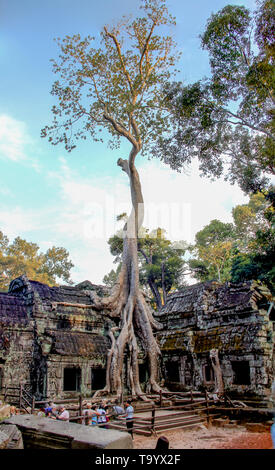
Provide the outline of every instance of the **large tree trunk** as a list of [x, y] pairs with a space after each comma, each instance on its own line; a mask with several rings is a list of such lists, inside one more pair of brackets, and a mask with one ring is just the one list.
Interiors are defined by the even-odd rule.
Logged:
[[221, 397], [224, 393], [224, 388], [223, 377], [218, 354], [218, 350], [214, 349], [213, 349], [211, 350], [210, 351], [210, 358], [214, 372], [215, 380], [215, 393]]
[[131, 190], [132, 212], [123, 230], [123, 244], [122, 267], [118, 279], [111, 296], [101, 300], [94, 296], [94, 301], [97, 307], [107, 309], [112, 317], [120, 317], [119, 333], [117, 337], [111, 331], [112, 345], [108, 352], [106, 386], [103, 392], [114, 393], [119, 397], [122, 395], [124, 386], [123, 381], [123, 368], [126, 347], [129, 354], [128, 362], [129, 368], [129, 381], [133, 397], [142, 395], [139, 378], [137, 337], [140, 341], [144, 352], [148, 359], [149, 369], [149, 384], [151, 391], [159, 392], [160, 388], [158, 384], [158, 359], [160, 351], [153, 333], [153, 328], [161, 327], [154, 321], [151, 308], [146, 302], [143, 294], [139, 286], [139, 274], [137, 248], [137, 241], [138, 231], [142, 225], [144, 213], [144, 207], [139, 176], [134, 164], [138, 149], [133, 147], [128, 160], [119, 159], [117, 163], [129, 176]]

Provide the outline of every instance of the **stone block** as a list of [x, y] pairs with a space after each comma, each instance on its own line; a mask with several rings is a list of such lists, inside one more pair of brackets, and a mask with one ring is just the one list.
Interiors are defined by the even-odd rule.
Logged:
[[101, 429], [96, 427], [73, 423], [58, 421], [47, 418], [30, 415], [16, 415], [4, 421], [5, 425], [12, 424], [16, 425], [22, 434], [25, 449], [31, 448], [44, 449], [133, 449], [133, 444], [132, 439], [129, 433], [115, 430]]

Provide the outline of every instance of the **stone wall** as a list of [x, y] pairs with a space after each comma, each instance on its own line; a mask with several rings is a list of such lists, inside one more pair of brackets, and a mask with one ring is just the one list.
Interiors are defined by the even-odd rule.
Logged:
[[169, 296], [167, 303], [156, 316], [163, 325], [163, 330], [159, 331], [157, 335], [162, 352], [162, 370], [168, 385], [172, 386], [175, 378], [179, 376], [178, 382], [184, 387], [195, 388], [205, 387], [213, 391], [215, 383], [215, 377], [211, 366], [210, 353], [212, 349], [218, 350], [224, 385], [227, 392], [243, 395], [257, 395], [262, 396], [269, 395], [274, 369], [274, 327], [268, 313], [271, 299], [270, 293], [264, 288], [255, 283], [233, 284], [222, 285], [215, 282], [207, 282], [188, 287], [183, 290]]
[[[160, 372], [168, 385], [183, 389], [198, 389], [204, 387], [213, 390], [215, 383], [215, 376], [211, 367], [210, 354], [211, 349], [218, 350], [225, 388], [231, 393], [265, 396], [269, 392], [274, 371], [274, 320], [274, 312], [270, 309], [271, 295], [267, 290], [255, 283], [231, 284], [222, 285], [216, 282], [206, 282], [187, 287], [168, 296], [167, 303], [154, 317], [164, 326], [156, 335], [161, 349]], [[108, 332], [114, 324], [104, 311], [95, 310], [93, 304], [93, 291], [102, 296], [106, 294], [106, 289], [86, 281], [77, 286], [50, 287], [22, 276], [12, 282], [8, 293], [0, 293], [0, 379], [2, 387], [30, 383], [32, 391], [38, 398], [68, 398], [82, 394], [88, 396], [100, 385], [100, 371], [105, 371], [107, 351], [110, 345]], [[140, 349], [139, 358], [142, 381], [146, 382], [146, 363], [143, 353]]]

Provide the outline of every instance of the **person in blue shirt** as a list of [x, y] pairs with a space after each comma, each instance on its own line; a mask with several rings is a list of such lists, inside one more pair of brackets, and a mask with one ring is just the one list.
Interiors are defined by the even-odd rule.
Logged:
[[126, 424], [128, 432], [131, 436], [133, 439], [133, 433], [134, 415], [134, 409], [132, 405], [130, 400], [125, 403], [126, 409], [125, 408], [126, 414], [125, 413], [126, 420]]

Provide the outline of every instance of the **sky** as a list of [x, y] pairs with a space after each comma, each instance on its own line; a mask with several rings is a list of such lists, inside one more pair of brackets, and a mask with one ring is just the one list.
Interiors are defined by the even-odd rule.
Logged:
[[[50, 60], [59, 54], [54, 38], [80, 33], [83, 37], [89, 34], [98, 38], [103, 25], [119, 21], [122, 15], [135, 15], [138, 11], [138, 0], [77, 0], [0, 0], [0, 230], [12, 241], [16, 236], [37, 243], [43, 252], [52, 246], [63, 246], [69, 251], [71, 259], [75, 266], [71, 272], [73, 281], [77, 283], [87, 279], [95, 283], [101, 283], [104, 276], [114, 267], [107, 240], [120, 226], [116, 221], [117, 214], [130, 211], [130, 196], [127, 176], [117, 167], [116, 162], [119, 157], [125, 158], [130, 150], [126, 142], [119, 150], [111, 150], [105, 143], [95, 143], [88, 140], [82, 142], [70, 154], [61, 146], [52, 146], [47, 140], [40, 137], [41, 129], [52, 122], [51, 106], [55, 103], [50, 91], [55, 78]], [[141, 157], [136, 163], [140, 175], [145, 203], [145, 226], [153, 229], [160, 226], [166, 229], [168, 237], [173, 241], [182, 240], [192, 243], [197, 232], [214, 219], [232, 222], [231, 210], [235, 205], [247, 203], [248, 199], [239, 188], [221, 180], [213, 182], [199, 176], [198, 165], [196, 161], [183, 173], [177, 173], [155, 159], [148, 161]], [[176, 18], [177, 25], [173, 34], [182, 55], [179, 65], [180, 71], [177, 78], [187, 84], [210, 74], [207, 51], [201, 51], [199, 35], [203, 33], [208, 17], [228, 4], [243, 5], [251, 10], [255, 8], [255, 0], [230, 1], [220, 0], [169, 0], [168, 9]]]

